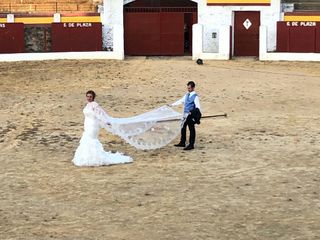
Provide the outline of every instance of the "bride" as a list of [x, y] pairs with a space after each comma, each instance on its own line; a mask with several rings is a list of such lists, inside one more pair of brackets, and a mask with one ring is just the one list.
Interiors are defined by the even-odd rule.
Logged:
[[84, 131], [78, 147], [75, 153], [74, 157], [72, 161], [76, 166], [97, 166], [117, 164], [125, 163], [129, 163], [133, 161], [131, 157], [123, 155], [122, 153], [118, 153], [105, 152], [102, 145], [98, 139], [98, 136], [100, 128], [110, 128], [112, 118], [94, 101], [96, 95], [94, 91], [89, 91], [86, 93], [87, 103], [86, 107], [82, 110], [85, 116], [84, 127]]

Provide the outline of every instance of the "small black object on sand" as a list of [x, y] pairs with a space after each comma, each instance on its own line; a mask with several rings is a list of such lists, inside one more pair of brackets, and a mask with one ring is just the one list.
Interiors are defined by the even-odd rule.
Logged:
[[196, 63], [199, 65], [203, 65], [203, 60], [201, 59], [197, 59]]

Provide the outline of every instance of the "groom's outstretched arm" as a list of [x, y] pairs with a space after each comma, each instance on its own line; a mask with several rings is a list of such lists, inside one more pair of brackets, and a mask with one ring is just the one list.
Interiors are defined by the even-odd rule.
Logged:
[[182, 97], [182, 98], [168, 106], [177, 106], [183, 104], [184, 104], [185, 100], [185, 96]]

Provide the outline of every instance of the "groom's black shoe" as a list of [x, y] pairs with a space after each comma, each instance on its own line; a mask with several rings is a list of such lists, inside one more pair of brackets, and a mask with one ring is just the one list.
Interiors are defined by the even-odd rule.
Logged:
[[176, 147], [185, 147], [185, 144], [180, 142], [180, 143], [173, 145]]
[[194, 146], [193, 145], [189, 145], [182, 150], [190, 150], [194, 149]]

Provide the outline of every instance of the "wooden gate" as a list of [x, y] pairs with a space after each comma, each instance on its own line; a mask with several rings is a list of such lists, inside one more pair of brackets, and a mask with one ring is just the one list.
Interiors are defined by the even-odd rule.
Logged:
[[320, 53], [320, 24], [317, 22], [277, 22], [277, 52], [292, 52], [311, 53], [315, 53], [313, 52]]
[[[161, 55], [176, 56], [185, 54], [185, 28], [192, 30], [192, 24], [196, 23], [197, 19], [197, 8], [193, 7], [187, 7], [183, 8], [177, 7], [128, 7], [124, 9], [125, 43], [125, 51], [126, 55], [142, 55], [146, 56], [155, 55]], [[190, 12], [193, 17], [190, 19]], [[192, 19], [193, 22], [189, 21]]]
[[102, 23], [52, 23], [52, 51], [57, 52], [83, 51], [102, 51]]
[[160, 28], [160, 12], [155, 12], [145, 13], [141, 12], [139, 13], [131, 12], [126, 12], [125, 17], [124, 25], [125, 29], [125, 53], [128, 55], [158, 55], [161, 51]]
[[252, 11], [239, 11], [235, 12], [234, 35], [234, 56], [259, 56], [259, 38], [260, 16], [260, 12]]
[[24, 40], [24, 24], [22, 23], [0, 23], [0, 53], [20, 53], [24, 52], [25, 45]]

